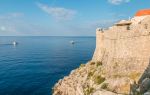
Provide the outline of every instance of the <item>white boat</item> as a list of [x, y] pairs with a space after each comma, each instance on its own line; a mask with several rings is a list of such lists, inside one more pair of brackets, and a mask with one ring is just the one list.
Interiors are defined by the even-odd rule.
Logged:
[[18, 44], [15, 40], [14, 42], [11, 43], [14, 45], [14, 46]]
[[11, 43], [0, 43], [0, 45], [14, 45], [14, 46], [18, 45], [18, 42], [14, 41]]
[[71, 44], [75, 44], [75, 41], [71, 40], [73, 41], [70, 41]]

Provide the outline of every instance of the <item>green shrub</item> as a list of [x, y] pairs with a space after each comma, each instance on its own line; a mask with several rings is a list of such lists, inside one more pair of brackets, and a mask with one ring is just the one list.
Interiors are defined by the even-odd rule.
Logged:
[[95, 65], [95, 62], [90, 62], [90, 65]]
[[102, 66], [103, 63], [100, 61], [97, 62], [97, 67], [100, 66]]
[[87, 86], [88, 87], [84, 89], [84, 95], [90, 95], [92, 92], [93, 94], [94, 88]]
[[84, 67], [86, 65], [84, 64], [80, 64], [80, 67]]
[[101, 87], [101, 89], [108, 89], [108, 83], [103, 83]]
[[87, 77], [88, 79], [94, 75], [94, 72], [89, 72]]
[[100, 76], [95, 76], [94, 81], [96, 84], [100, 84], [104, 82], [105, 80], [105, 78]]
[[113, 66], [113, 69], [116, 69], [119, 65], [116, 61]]

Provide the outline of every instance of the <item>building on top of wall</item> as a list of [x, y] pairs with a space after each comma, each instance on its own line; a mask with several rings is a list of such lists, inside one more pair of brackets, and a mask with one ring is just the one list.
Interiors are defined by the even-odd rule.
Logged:
[[140, 10], [134, 15], [137, 16], [143, 16], [150, 15], [150, 9], [143, 9], [145, 10]]
[[[110, 56], [108, 57], [117, 58], [122, 58], [130, 56], [131, 57], [150, 57], [150, 51], [147, 50], [150, 50], [150, 13], [150, 9], [148, 10], [141, 10], [136, 13], [134, 17], [128, 20], [122, 20], [112, 26], [107, 29], [98, 28], [96, 31], [96, 49], [93, 58], [93, 60], [97, 60], [99, 61], [103, 60], [104, 56], [108, 54]], [[138, 49], [137, 50], [137, 51], [134, 50]], [[139, 53], [139, 54], [136, 53], [140, 52]], [[137, 48], [134, 48], [135, 47]]]
[[127, 20], [122, 20], [116, 23], [111, 27], [110, 26], [108, 30], [100, 29], [98, 27], [97, 31], [101, 31], [102, 33], [106, 31], [114, 31], [114, 30], [119, 32], [119, 31], [123, 32], [121, 31], [127, 31], [131, 30], [134, 31], [138, 30], [139, 31], [147, 29], [149, 29], [150, 25], [149, 26], [150, 16], [150, 9], [146, 9], [142, 10], [138, 10], [140, 11], [136, 12], [135, 16], [131, 19]]

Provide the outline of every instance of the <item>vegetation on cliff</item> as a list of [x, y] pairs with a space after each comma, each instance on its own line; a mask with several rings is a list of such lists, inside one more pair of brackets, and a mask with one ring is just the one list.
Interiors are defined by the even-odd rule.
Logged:
[[[89, 62], [85, 65], [81, 64], [81, 66], [75, 70], [72, 71], [70, 75], [66, 77], [62, 80], [61, 80], [55, 85], [53, 89], [54, 91], [53, 95], [89, 95], [93, 94], [94, 95], [98, 95], [98, 93], [102, 93], [97, 91], [102, 91], [104, 90], [112, 92], [114, 95], [117, 91], [117, 89], [112, 88], [110, 84], [109, 83], [110, 80], [107, 79], [109, 79], [105, 72], [104, 67], [104, 66], [101, 61], [100, 63], [99, 61], [97, 62]], [[110, 81], [113, 82], [113, 80]], [[124, 89], [125, 91], [125, 86]], [[117, 76], [116, 78], [118, 78]]]

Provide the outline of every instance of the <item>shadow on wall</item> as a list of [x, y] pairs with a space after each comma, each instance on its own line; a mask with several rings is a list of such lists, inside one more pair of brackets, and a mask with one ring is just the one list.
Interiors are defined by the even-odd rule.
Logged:
[[130, 94], [128, 95], [150, 95], [150, 59], [149, 61], [149, 65], [148, 66], [142, 75], [137, 84], [135, 81], [134, 83], [130, 85]]

